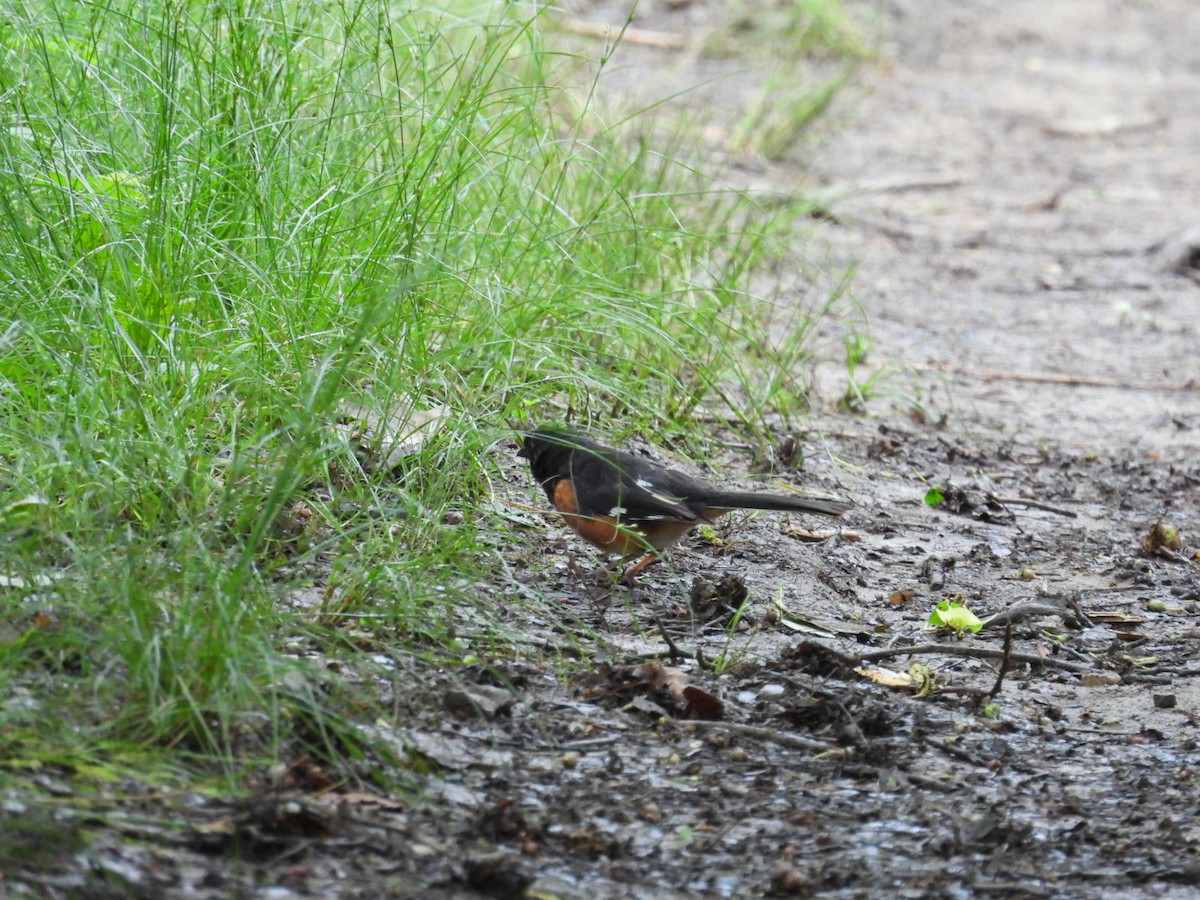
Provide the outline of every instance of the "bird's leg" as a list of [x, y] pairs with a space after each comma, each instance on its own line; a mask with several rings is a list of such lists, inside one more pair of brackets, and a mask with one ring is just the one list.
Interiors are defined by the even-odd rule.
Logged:
[[657, 552], [651, 551], [626, 569], [620, 580], [632, 588], [640, 587], [642, 583], [637, 579], [637, 575], [659, 560], [659, 556]]

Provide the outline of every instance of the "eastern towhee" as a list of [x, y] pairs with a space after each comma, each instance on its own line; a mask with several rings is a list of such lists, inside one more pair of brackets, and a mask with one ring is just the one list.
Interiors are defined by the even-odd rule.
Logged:
[[622, 577], [633, 585], [635, 576], [657, 560], [660, 554], [696, 526], [711, 521], [735, 509], [806, 512], [834, 516], [850, 508], [852, 504], [836, 500], [763, 493], [718, 490], [705, 482], [628, 453], [608, 448], [566, 428], [546, 427], [525, 432], [517, 456], [528, 459], [532, 473], [566, 523], [589, 543], [625, 559], [645, 552], [645, 557], [630, 567]]

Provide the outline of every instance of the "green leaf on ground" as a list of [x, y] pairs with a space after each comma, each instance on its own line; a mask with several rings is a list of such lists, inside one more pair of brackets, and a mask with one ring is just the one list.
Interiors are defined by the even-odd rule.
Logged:
[[981, 630], [984, 624], [964, 603], [952, 600], [943, 600], [936, 605], [928, 621], [930, 625], [936, 628], [950, 628], [960, 635], [967, 630], [976, 633]]

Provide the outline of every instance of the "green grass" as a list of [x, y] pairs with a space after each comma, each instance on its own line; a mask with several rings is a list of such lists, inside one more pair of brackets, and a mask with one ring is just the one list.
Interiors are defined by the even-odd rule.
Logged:
[[705, 41], [705, 56], [714, 59], [730, 57], [740, 61], [748, 57], [757, 61], [761, 75], [756, 91], [735, 115], [729, 142], [738, 152], [758, 154], [771, 161], [804, 159], [804, 134], [827, 109], [859, 60], [870, 56], [870, 50], [839, 0], [793, 0], [779, 4], [766, 0], [733, 0], [721, 5], [721, 19]]
[[[506, 641], [501, 622], [470, 588], [496, 566], [488, 534], [500, 525], [483, 507], [495, 463], [486, 450], [517, 422], [574, 414], [613, 422], [616, 432], [655, 428], [686, 435], [697, 408], [724, 404], [756, 428], [767, 414], [799, 415], [803, 398], [784, 387], [806, 351], [800, 338], [772, 346], [748, 280], [781, 226], [658, 150], [558, 101], [583, 61], [547, 50], [533, 6], [456, 3], [451, 11], [376, 4], [46, 1], [21, 5], [0, 23], [0, 91], [7, 111], [0, 134], [0, 509], [0, 692], [0, 742], [8, 759], [39, 761], [64, 729], [119, 771], [123, 752], [145, 777], [145, 748], [181, 749], [234, 768], [302, 746], [329, 760], [356, 757], [385, 701], [337, 670], [371, 653], [446, 662]], [[345, 402], [382, 411], [445, 407], [447, 422], [388, 473], [364, 468], [352, 430], [336, 427]]]

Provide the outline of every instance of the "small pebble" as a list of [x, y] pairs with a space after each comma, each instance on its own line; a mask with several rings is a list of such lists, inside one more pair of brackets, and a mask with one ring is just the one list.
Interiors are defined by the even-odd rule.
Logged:
[[559, 761], [566, 769], [573, 769], [577, 767], [581, 759], [579, 754], [572, 751], [568, 751], [559, 756]]
[[1177, 700], [1175, 694], [1153, 694], [1153, 702], [1155, 707], [1161, 709], [1172, 709], [1176, 707]]
[[661, 823], [663, 816], [661, 809], [657, 804], [652, 801], [647, 801], [641, 805], [638, 811], [639, 817], [644, 821], [654, 824]]

